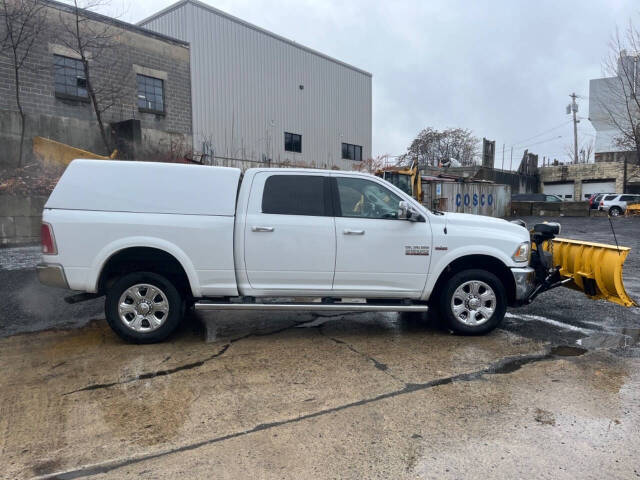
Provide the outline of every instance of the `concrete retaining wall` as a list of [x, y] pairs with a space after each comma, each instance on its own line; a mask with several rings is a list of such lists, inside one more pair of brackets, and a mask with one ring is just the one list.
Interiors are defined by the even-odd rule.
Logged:
[[42, 211], [47, 198], [46, 196], [22, 196], [0, 195], [0, 247], [38, 243], [40, 240], [40, 231]]
[[511, 203], [511, 216], [570, 216], [574, 217], [585, 216], [590, 216], [591, 211], [588, 202], [535, 202], [515, 201]]

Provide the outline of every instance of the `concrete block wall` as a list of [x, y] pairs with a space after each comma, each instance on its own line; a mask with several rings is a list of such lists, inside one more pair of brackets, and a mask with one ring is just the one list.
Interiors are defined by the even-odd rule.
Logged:
[[569, 165], [552, 166], [539, 169], [541, 183], [560, 182], [574, 182], [574, 198], [578, 199], [582, 198], [582, 184], [583, 180], [606, 180], [611, 179], [615, 180], [617, 192], [623, 192], [623, 187], [624, 175], [623, 164], [619, 162], [598, 162], [600, 163]]
[[0, 247], [30, 244], [38, 243], [40, 239], [40, 230], [42, 213], [47, 196], [24, 196], [0, 195]]
[[[91, 77], [98, 91], [114, 91], [114, 105], [103, 114], [106, 124], [134, 118], [140, 120], [142, 128], [162, 132], [169, 143], [173, 137], [183, 138], [190, 143], [192, 130], [190, 65], [190, 50], [187, 44], [105, 17], [94, 15], [90, 20], [96, 31], [102, 31], [107, 24], [111, 37], [112, 47], [93, 51], [89, 48]], [[64, 46], [66, 31], [62, 22], [67, 24], [74, 19], [63, 4], [47, 3], [48, 31], [32, 49], [32, 53], [21, 71], [21, 101], [27, 117], [25, 151], [31, 152], [30, 140], [35, 134], [100, 154], [108, 154], [101, 139], [92, 107], [88, 101], [62, 98], [55, 93], [54, 76], [54, 54], [77, 58], [76, 54]], [[0, 58], [0, 144], [4, 145], [0, 152], [0, 168], [16, 166], [20, 131], [15, 96], [14, 72], [9, 60]], [[137, 72], [163, 79], [165, 112], [162, 114], [140, 112], [137, 105]], [[0, 24], [0, 38], [4, 32]]]

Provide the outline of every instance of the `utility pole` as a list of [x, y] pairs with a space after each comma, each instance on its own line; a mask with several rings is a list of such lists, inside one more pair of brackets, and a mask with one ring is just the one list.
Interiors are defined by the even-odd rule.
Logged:
[[502, 155], [502, 165], [501, 169], [504, 170], [504, 166], [505, 152], [505, 145], [503, 142]]
[[570, 96], [572, 99], [572, 103], [570, 106], [573, 117], [574, 135], [574, 159], [573, 163], [576, 164], [578, 163], [578, 152], [577, 129], [577, 124], [579, 121], [576, 114], [578, 110], [578, 106], [576, 102], [577, 95], [573, 92]]
[[510, 166], [509, 170], [511, 171], [512, 167], [513, 153], [513, 147], [511, 147], [511, 151]]

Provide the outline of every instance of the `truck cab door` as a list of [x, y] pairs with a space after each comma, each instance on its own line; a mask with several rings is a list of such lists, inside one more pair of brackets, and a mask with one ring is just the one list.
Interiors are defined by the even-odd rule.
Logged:
[[254, 177], [247, 209], [244, 231], [244, 257], [247, 276], [251, 288], [279, 294], [302, 295], [316, 292], [320, 295], [329, 294], [332, 287], [336, 252], [335, 223], [332, 211], [330, 178], [321, 174], [307, 173], [285, 173], [281, 172], [259, 172]]
[[333, 188], [336, 207], [336, 267], [333, 286], [336, 295], [341, 292], [364, 296], [417, 298], [421, 296], [428, 274], [431, 244], [431, 230], [428, 221], [414, 222], [398, 218], [399, 203], [402, 199], [380, 182], [362, 178], [343, 176], [336, 174], [333, 178], [334, 184]]

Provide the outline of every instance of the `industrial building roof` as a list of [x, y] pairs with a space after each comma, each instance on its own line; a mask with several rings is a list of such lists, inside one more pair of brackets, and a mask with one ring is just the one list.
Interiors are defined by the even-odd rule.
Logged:
[[281, 36], [222, 11], [198, 0], [181, 0], [173, 4], [138, 22], [137, 25], [141, 27], [150, 22], [185, 5], [190, 4], [203, 9], [254, 30], [267, 35], [273, 38], [288, 44], [299, 49], [318, 56], [368, 76], [372, 77], [371, 73], [310, 48], [300, 44], [294, 41]]

